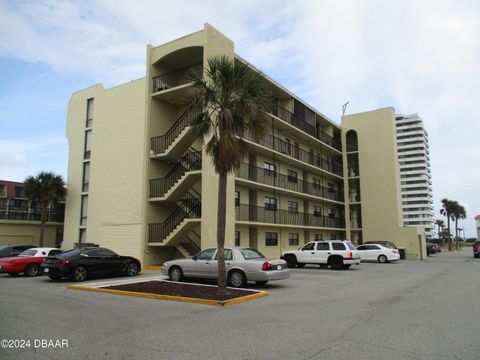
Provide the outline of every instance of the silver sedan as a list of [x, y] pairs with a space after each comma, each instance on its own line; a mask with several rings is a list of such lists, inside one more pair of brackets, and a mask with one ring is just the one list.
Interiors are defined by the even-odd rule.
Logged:
[[[225, 260], [227, 279], [230, 286], [235, 287], [244, 287], [248, 281], [254, 281], [260, 285], [264, 285], [269, 281], [285, 279], [289, 277], [290, 273], [284, 260], [267, 260], [257, 249], [242, 247], [225, 247]], [[163, 264], [162, 269], [162, 273], [167, 276], [173, 281], [181, 281], [185, 278], [217, 279], [218, 273], [217, 248], [208, 248], [199, 253], [191, 258], [186, 258], [169, 261]]]

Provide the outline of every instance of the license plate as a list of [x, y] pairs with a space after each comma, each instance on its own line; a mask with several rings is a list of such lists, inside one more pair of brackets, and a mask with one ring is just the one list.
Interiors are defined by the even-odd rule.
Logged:
[[45, 268], [44, 271], [46, 273], [50, 272], [49, 271], [49, 268]]
[[282, 268], [282, 266], [281, 265], [277, 265], [277, 270], [281, 270]]

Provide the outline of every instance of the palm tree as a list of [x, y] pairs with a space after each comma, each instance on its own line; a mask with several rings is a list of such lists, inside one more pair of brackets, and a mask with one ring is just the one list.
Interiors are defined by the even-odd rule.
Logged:
[[455, 235], [456, 245], [458, 249], [458, 220], [467, 218], [466, 217], [466, 211], [464, 207], [457, 202], [455, 200], [452, 214], [452, 218], [455, 222]]
[[24, 182], [24, 187], [25, 195], [30, 201], [34, 201], [40, 204], [41, 208], [41, 222], [39, 246], [43, 248], [44, 242], [45, 225], [47, 218], [47, 211], [48, 207], [51, 203], [63, 200], [66, 194], [65, 183], [61, 175], [57, 175], [51, 172], [41, 172], [36, 176], [28, 176]]
[[189, 98], [188, 110], [201, 109], [200, 113], [193, 119], [191, 125], [197, 138], [206, 141], [205, 148], [206, 153], [212, 157], [215, 170], [219, 175], [217, 226], [218, 268], [218, 287], [221, 292], [226, 291], [226, 281], [224, 251], [226, 218], [226, 197], [227, 175], [235, 170], [239, 166], [239, 162], [248, 154], [246, 144], [241, 138], [248, 133], [258, 140], [264, 137], [267, 131], [267, 112], [271, 111], [272, 105], [272, 95], [266, 88], [261, 77], [244, 63], [238, 60], [232, 60], [224, 56], [220, 56], [208, 59], [208, 65], [203, 78], [202, 74], [192, 74], [193, 84], [193, 90]]
[[445, 198], [441, 200], [442, 204], [442, 209], [440, 209], [440, 214], [447, 217], [448, 238], [448, 242], [449, 250], [450, 252], [452, 249], [451, 235], [450, 226], [450, 219], [454, 219], [452, 215], [453, 211], [455, 207], [455, 201], [449, 200]]
[[[444, 225], [444, 221], [440, 219], [436, 219], [438, 220], [435, 220], [435, 224], [437, 225], [437, 232], [440, 239], [440, 232], [442, 227], [443, 229]], [[443, 245], [443, 240], [442, 242], [442, 247]]]

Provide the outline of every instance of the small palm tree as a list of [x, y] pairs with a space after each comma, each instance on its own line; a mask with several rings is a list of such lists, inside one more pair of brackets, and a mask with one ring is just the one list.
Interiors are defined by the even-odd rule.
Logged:
[[[435, 220], [435, 224], [437, 225], [437, 232], [440, 239], [440, 237], [441, 228], [445, 227], [444, 226], [444, 221], [440, 219], [436, 219], [438, 220]], [[442, 240], [442, 247], [443, 245], [443, 238]]]
[[458, 231], [459, 233], [458, 225], [458, 221], [466, 218], [466, 209], [461, 205], [457, 202], [455, 200], [452, 214], [452, 218], [455, 222], [455, 234], [456, 246], [458, 249]]
[[45, 225], [47, 218], [47, 214], [48, 206], [53, 202], [62, 201], [66, 195], [65, 183], [62, 177], [51, 172], [42, 172], [35, 176], [28, 176], [24, 182], [24, 187], [25, 195], [30, 201], [34, 201], [40, 204], [41, 208], [41, 222], [39, 246], [43, 248], [44, 242]]
[[193, 82], [193, 90], [188, 102], [188, 110], [201, 109], [200, 113], [193, 119], [191, 125], [194, 131], [196, 138], [206, 142], [205, 147], [206, 153], [212, 157], [215, 170], [219, 175], [218, 205], [217, 220], [218, 274], [218, 287], [221, 292], [226, 291], [226, 281], [224, 251], [226, 218], [226, 199], [227, 175], [232, 172], [238, 167], [240, 162], [248, 153], [247, 147], [242, 138], [247, 132], [258, 141], [266, 135], [268, 120], [267, 112], [271, 111], [272, 105], [272, 94], [266, 89], [264, 80], [242, 61], [229, 59], [225, 55], [208, 59], [208, 65], [204, 75], [192, 74]]
[[449, 251], [453, 250], [452, 249], [451, 233], [450, 228], [450, 222], [451, 218], [453, 221], [453, 217], [452, 214], [456, 205], [455, 206], [455, 201], [449, 200], [445, 198], [441, 200], [442, 204], [442, 209], [440, 209], [440, 214], [447, 217], [447, 221], [448, 237], [448, 241]]

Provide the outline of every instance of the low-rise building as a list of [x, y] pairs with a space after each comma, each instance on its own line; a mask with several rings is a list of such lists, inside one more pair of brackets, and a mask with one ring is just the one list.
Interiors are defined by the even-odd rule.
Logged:
[[[33, 201], [29, 201], [24, 194], [24, 184], [19, 182], [0, 180], [0, 245], [7, 244], [16, 244], [39, 245], [41, 211], [40, 206]], [[44, 246], [54, 247], [61, 244], [63, 236], [63, 226], [65, 203], [60, 203], [56, 204], [52, 203], [49, 207], [47, 213], [47, 217]]]

